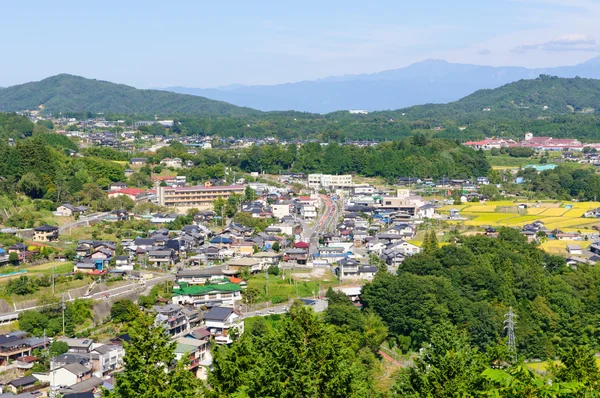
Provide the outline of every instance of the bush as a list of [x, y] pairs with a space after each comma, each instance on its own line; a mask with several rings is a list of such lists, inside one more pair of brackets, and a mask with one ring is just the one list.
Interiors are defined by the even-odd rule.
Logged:
[[273, 265], [269, 267], [267, 272], [268, 272], [269, 276], [270, 275], [278, 276], [280, 273], [280, 267], [279, 269], [278, 265]]

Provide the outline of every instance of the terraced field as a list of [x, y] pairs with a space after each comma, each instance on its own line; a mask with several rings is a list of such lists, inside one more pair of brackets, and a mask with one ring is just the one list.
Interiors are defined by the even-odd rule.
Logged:
[[592, 231], [591, 226], [600, 223], [600, 219], [588, 218], [582, 218], [583, 214], [590, 209], [600, 207], [600, 202], [551, 202], [541, 203], [541, 207], [530, 207], [526, 209], [516, 209], [520, 202], [504, 201], [491, 201], [483, 203], [463, 204], [455, 206], [444, 206], [437, 210], [442, 213], [448, 213], [450, 209], [457, 208], [466, 220], [460, 221], [452, 221], [452, 223], [463, 223], [468, 226], [475, 226], [479, 227], [488, 226], [498, 226], [521, 227], [534, 221], [541, 221], [550, 229], [558, 228], [568, 231]]

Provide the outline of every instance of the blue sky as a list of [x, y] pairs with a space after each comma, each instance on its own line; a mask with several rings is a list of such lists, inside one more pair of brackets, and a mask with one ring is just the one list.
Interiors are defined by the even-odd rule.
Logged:
[[436, 58], [456, 62], [501, 66], [510, 65], [537, 67], [575, 64], [600, 55], [600, 0], [488, 0], [370, 1], [307, 0], [296, 2], [263, 0], [251, 1], [141, 1], [133, 0], [45, 1], [3, 2], [0, 15], [0, 34], [3, 39], [3, 57], [0, 61], [0, 87], [44, 78], [59, 73], [69, 73], [147, 88], [177, 85], [192, 87], [213, 87], [230, 84], [272, 84], [308, 80], [336, 75], [374, 72], [402, 67], [427, 58]]

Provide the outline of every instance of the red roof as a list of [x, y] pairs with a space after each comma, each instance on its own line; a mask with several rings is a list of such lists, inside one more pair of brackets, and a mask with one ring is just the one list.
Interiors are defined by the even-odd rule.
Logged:
[[309, 243], [304, 242], [300, 241], [293, 244], [294, 248], [308, 248], [310, 247]]
[[240, 283], [244, 281], [243, 280], [242, 278], [230, 277], [229, 280], [231, 283], [240, 284]]

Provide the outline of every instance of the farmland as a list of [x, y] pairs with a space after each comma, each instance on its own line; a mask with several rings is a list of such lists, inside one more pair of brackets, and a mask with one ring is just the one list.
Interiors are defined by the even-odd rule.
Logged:
[[[480, 229], [487, 227], [522, 227], [534, 221], [542, 221], [550, 230], [559, 229], [564, 232], [597, 233], [591, 228], [595, 225], [600, 225], [600, 219], [583, 217], [584, 213], [589, 210], [600, 207], [600, 202], [565, 202], [555, 201], [528, 203], [505, 201], [492, 201], [481, 203], [468, 203], [455, 206], [450, 205], [441, 207], [437, 210], [443, 214], [449, 214], [449, 209], [456, 209], [460, 211], [461, 218], [457, 220], [450, 220], [450, 224], [461, 225], [469, 229], [475, 228]], [[544, 250], [556, 254], [564, 254], [566, 244], [576, 243], [583, 247], [587, 247], [590, 242], [582, 241], [551, 240], [540, 245]], [[526, 204], [528, 208], [519, 208], [519, 204]]]

